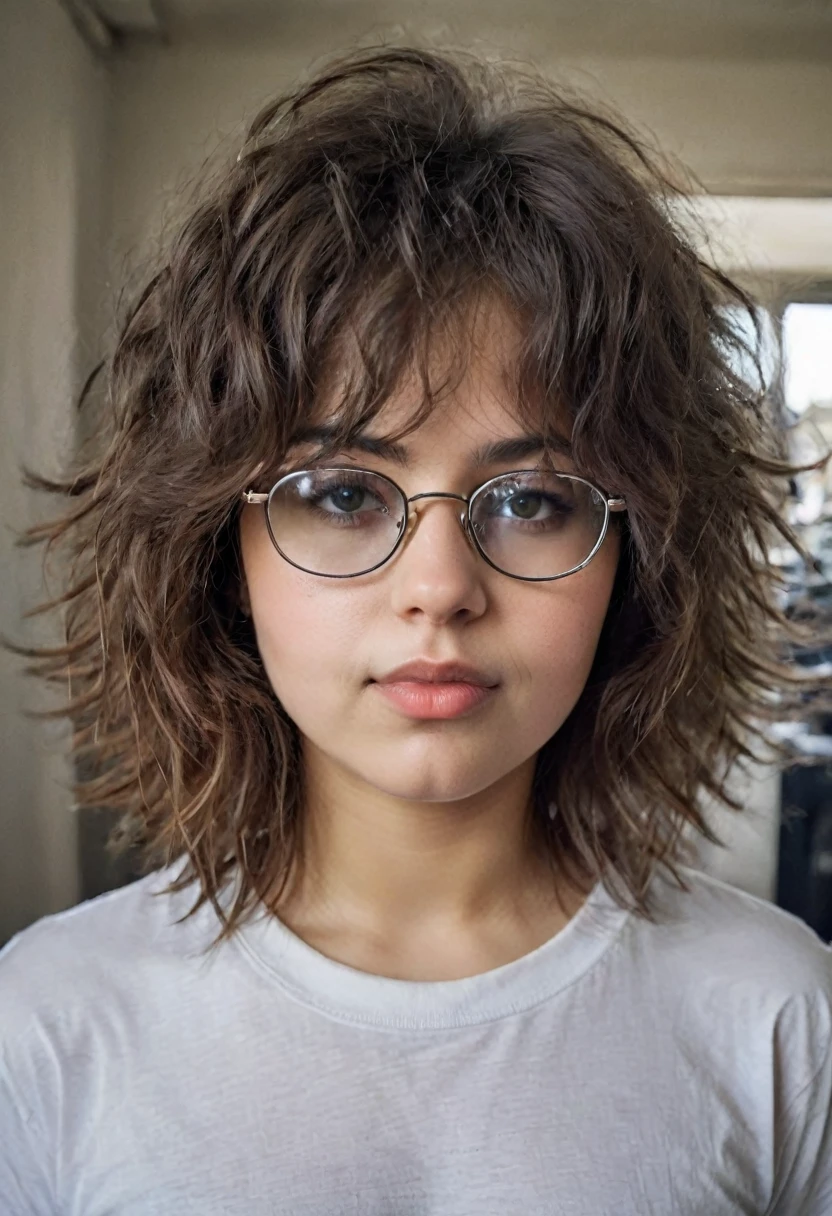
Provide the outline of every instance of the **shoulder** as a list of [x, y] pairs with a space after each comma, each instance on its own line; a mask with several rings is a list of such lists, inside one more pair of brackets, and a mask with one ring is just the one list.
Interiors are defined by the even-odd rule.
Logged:
[[675, 960], [702, 983], [710, 979], [738, 989], [762, 986], [768, 991], [785, 995], [800, 992], [824, 993], [832, 1002], [832, 946], [824, 942], [803, 920], [766, 900], [689, 866], [676, 866], [687, 890], [683, 890], [667, 872], [659, 871], [650, 890], [656, 923], [641, 925], [640, 934], [649, 948], [669, 964]]
[[205, 916], [184, 924], [175, 924], [196, 902], [195, 887], [167, 895], [164, 890], [180, 872], [171, 866], [55, 914], [45, 916], [13, 936], [0, 951], [0, 1025], [5, 1043], [32, 1022], [56, 1020], [67, 1026], [77, 1006], [89, 1007], [96, 993], [140, 982], [140, 977], [195, 948], [205, 936]]
[[641, 955], [645, 967], [668, 994], [673, 992], [680, 1020], [712, 1028], [730, 1018], [737, 1036], [746, 1031], [767, 1041], [775, 1050], [789, 1049], [816, 1058], [827, 1052], [832, 1038], [832, 947], [800, 918], [769, 902], [695, 869], [678, 866], [687, 891], [663, 873], [654, 885], [656, 922], [631, 922], [630, 949]]
[[787, 994], [799, 991], [823, 991], [832, 1000], [832, 946], [824, 942], [803, 920], [772, 903], [692, 867], [678, 866], [679, 873], [689, 890], [683, 891], [670, 877], [662, 874], [656, 885], [657, 924], [653, 927], [655, 944], [673, 951], [683, 947], [687, 963], [710, 974], [716, 973], [739, 984], [760, 984]]

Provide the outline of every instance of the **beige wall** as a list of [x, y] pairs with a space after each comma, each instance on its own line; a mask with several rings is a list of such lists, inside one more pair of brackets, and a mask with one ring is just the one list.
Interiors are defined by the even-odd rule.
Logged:
[[[0, 446], [0, 629], [9, 636], [32, 636], [34, 628], [21, 625], [20, 612], [41, 595], [40, 555], [13, 550], [13, 529], [34, 518], [39, 505], [34, 495], [21, 487], [17, 466], [21, 460], [54, 469], [57, 454], [70, 450], [74, 431], [72, 397], [94, 362], [100, 318], [105, 156], [109, 101], [109, 71], [90, 55], [55, 0], [4, 0], [0, 46], [0, 109], [3, 143], [0, 185], [0, 402], [3, 442]], [[76, 824], [64, 755], [64, 728], [34, 724], [22, 712], [40, 700], [35, 685], [19, 676], [20, 664], [4, 653], [0, 658], [0, 942], [39, 915], [71, 905], [77, 898]]]
[[[673, 155], [683, 158], [710, 193], [788, 196], [815, 194], [832, 196], [832, 137], [828, 120], [832, 95], [832, 63], [788, 61], [724, 62], [703, 59], [603, 58], [572, 52], [568, 58], [558, 58], [542, 26], [534, 59], [557, 77], [620, 109]], [[118, 250], [133, 255], [153, 232], [180, 184], [191, 176], [222, 139], [226, 150], [236, 147], [244, 121], [263, 100], [288, 85], [328, 51], [365, 39], [371, 28], [393, 36], [403, 27], [361, 25], [362, 6], [335, 8], [325, 28], [316, 28], [311, 5], [308, 20], [288, 25], [281, 37], [244, 41], [186, 38], [168, 45], [134, 44], [118, 62], [114, 121], [118, 154], [114, 163], [113, 202]], [[523, 52], [526, 41], [495, 28], [485, 42], [481, 29], [470, 37], [489, 51]], [[452, 29], [461, 36], [471, 31], [460, 21]], [[391, 2], [387, 7], [394, 14], [400, 6]]]

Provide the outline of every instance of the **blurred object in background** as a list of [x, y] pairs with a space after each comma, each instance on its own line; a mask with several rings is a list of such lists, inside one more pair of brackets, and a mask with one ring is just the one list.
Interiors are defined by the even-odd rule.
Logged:
[[[812, 766], [788, 767], [782, 774], [776, 903], [806, 920], [825, 941], [832, 941], [832, 714], [815, 712], [808, 704], [805, 721], [782, 726], [782, 737], [788, 737], [795, 751], [817, 760]], [[796, 462], [810, 462], [832, 449], [832, 283], [816, 285], [811, 299], [789, 302], [782, 315], [783, 370], [783, 398], [792, 454]], [[800, 617], [808, 608], [820, 607], [826, 620], [832, 619], [832, 468], [801, 473], [794, 480], [789, 517], [815, 561], [809, 569], [794, 553], [778, 552], [777, 557], [790, 582], [787, 598], [790, 615]], [[794, 657], [799, 664], [832, 673], [832, 649], [801, 649]]]

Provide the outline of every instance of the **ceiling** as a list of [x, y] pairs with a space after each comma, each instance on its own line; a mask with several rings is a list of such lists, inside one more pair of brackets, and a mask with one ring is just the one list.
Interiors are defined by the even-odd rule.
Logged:
[[458, 42], [498, 35], [532, 34], [534, 45], [561, 54], [703, 56], [714, 58], [832, 60], [832, 0], [510, 0], [364, 0], [84, 0], [117, 35], [139, 37], [161, 37], [174, 42], [195, 38], [247, 40], [300, 34], [334, 23], [354, 37], [365, 37], [373, 31], [397, 31], [402, 40], [424, 32]]

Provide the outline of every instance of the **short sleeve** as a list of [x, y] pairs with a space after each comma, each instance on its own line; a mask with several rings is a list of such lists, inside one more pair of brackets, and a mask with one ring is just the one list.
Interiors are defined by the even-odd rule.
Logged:
[[41, 1129], [35, 1126], [34, 1117], [27, 1109], [4, 1067], [0, 1063], [0, 1193], [3, 1216], [57, 1216], [58, 1209], [51, 1195], [43, 1154], [46, 1149], [46, 1140]]
[[[775, 1184], [772, 1203], [764, 1216], [832, 1216], [832, 998], [827, 990], [813, 1002], [812, 1017], [806, 1017], [807, 1002], [798, 1002], [802, 1016], [785, 1020], [789, 1030], [782, 1039], [783, 1053], [787, 1058], [790, 1052], [802, 1062], [813, 1057], [814, 1070], [809, 1081], [803, 1083], [784, 1108], [775, 1131]], [[832, 976], [832, 949], [826, 957], [826, 966]]]

